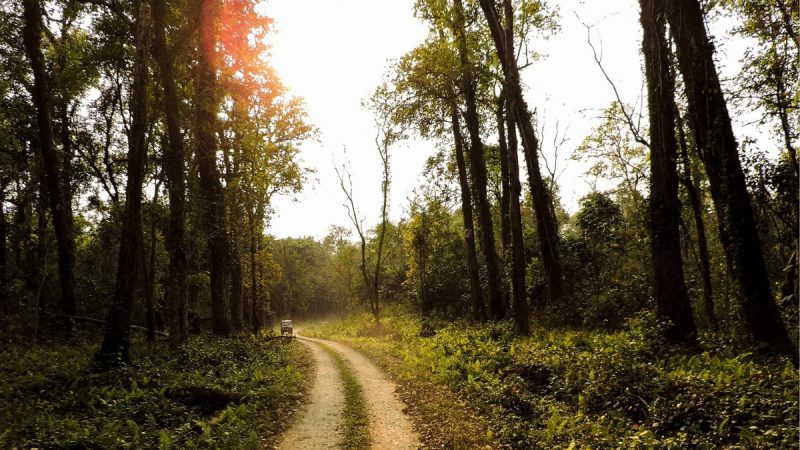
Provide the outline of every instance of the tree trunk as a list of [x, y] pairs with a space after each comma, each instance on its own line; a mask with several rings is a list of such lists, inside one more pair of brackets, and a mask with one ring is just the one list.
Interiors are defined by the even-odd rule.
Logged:
[[[506, 138], [504, 111], [506, 101], [505, 96], [505, 92], [502, 90], [497, 100], [497, 107], [495, 113], [497, 123], [498, 139], [498, 153], [501, 172], [500, 222], [501, 228], [501, 239], [503, 252], [502, 259], [507, 267], [511, 248], [511, 238], [510, 207], [508, 151], [509, 153], [508, 142]], [[506, 293], [506, 304], [508, 304], [508, 294]]]
[[163, 92], [164, 107], [169, 145], [164, 148], [163, 167], [169, 194], [169, 226], [166, 238], [166, 243], [169, 255], [169, 275], [167, 289], [169, 311], [170, 345], [175, 348], [189, 336], [187, 298], [187, 279], [186, 256], [184, 247], [185, 173], [185, 165], [184, 142], [180, 127], [179, 103], [173, 65], [173, 54], [166, 47], [165, 3], [158, 0], [153, 6], [154, 26], [154, 54], [159, 67], [160, 82]]
[[137, 270], [137, 264], [133, 263], [140, 255], [142, 241], [141, 204], [147, 146], [146, 136], [147, 126], [147, 88], [150, 35], [150, 6], [148, 0], [138, 0], [138, 6], [135, 41], [136, 49], [133, 71], [133, 85], [131, 95], [131, 108], [132, 122], [129, 139], [127, 167], [126, 200], [121, 233], [119, 258], [115, 290], [108, 318], [104, 340], [95, 356], [96, 365], [101, 370], [128, 363], [129, 359], [131, 310], [134, 298]]
[[474, 232], [474, 223], [469, 184], [463, 147], [463, 140], [456, 107], [451, 106], [451, 121], [454, 138], [455, 153], [461, 196], [462, 215], [464, 224], [464, 236], [467, 258], [467, 266], [470, 278], [471, 295], [473, 306], [473, 313], [476, 319], [481, 320], [487, 318], [481, 285]]
[[42, 180], [44, 177], [43, 170], [39, 169], [40, 175], [38, 200], [36, 209], [37, 215], [37, 231], [36, 256], [39, 263], [35, 270], [35, 275], [34, 284], [36, 291], [37, 315], [37, 319], [44, 318], [46, 313], [46, 305], [49, 301], [49, 295], [45, 281], [47, 276], [46, 264], [47, 254], [47, 239], [48, 229], [47, 225], [48, 219], [46, 214], [47, 208], [46, 203], [48, 202], [46, 189]]
[[160, 180], [156, 185], [152, 203], [154, 207], [151, 209], [150, 244], [148, 262], [145, 266], [147, 276], [146, 309], [147, 342], [155, 342], [156, 328], [155, 301], [156, 250], [157, 244], [156, 231], [157, 233], [157, 218], [155, 209], [155, 205], [157, 205], [161, 183]]
[[516, 131], [516, 120], [514, 99], [507, 99], [506, 124], [508, 132], [508, 159], [510, 187], [509, 202], [511, 236], [512, 268], [511, 273], [515, 324], [519, 333], [526, 335], [530, 334], [529, 315], [529, 309], [526, 294], [526, 267], [520, 204], [521, 188], [519, 175], [518, 146]]
[[252, 329], [254, 334], [258, 333], [261, 327], [258, 313], [259, 309], [258, 305], [259, 299], [257, 281], [257, 254], [258, 250], [255, 223], [255, 219], [252, 214], [248, 214], [248, 219], [250, 235], [250, 266], [251, 298], [252, 320]]
[[65, 334], [68, 339], [72, 336], [73, 324], [69, 316], [76, 314], [76, 300], [74, 294], [74, 272], [75, 250], [73, 232], [73, 225], [69, 219], [70, 215], [67, 210], [71, 209], [65, 200], [59, 168], [59, 159], [54, 147], [52, 125], [50, 114], [49, 83], [41, 47], [42, 22], [41, 17], [42, 12], [40, 0], [24, 0], [24, 20], [23, 37], [25, 50], [30, 61], [34, 79], [32, 96], [36, 109], [40, 151], [42, 159], [50, 206], [57, 243], [59, 274], [61, 289], [60, 303]]
[[650, 164], [651, 172], [649, 205], [653, 291], [657, 317], [672, 322], [667, 334], [670, 340], [687, 342], [695, 339], [696, 333], [691, 306], [683, 274], [683, 267], [680, 243], [680, 204], [678, 196], [677, 147], [675, 128], [674, 82], [670, 73], [669, 47], [666, 39], [664, 17], [658, 13], [661, 0], [640, 0], [643, 35], [642, 47], [645, 60], [645, 70], [647, 85], [650, 133]]
[[200, 177], [200, 188], [203, 204], [206, 233], [210, 252], [210, 281], [212, 309], [212, 330], [215, 335], [228, 335], [231, 331], [231, 324], [227, 288], [229, 277], [230, 250], [225, 211], [225, 198], [217, 165], [216, 115], [218, 108], [218, 99], [216, 84], [216, 35], [218, 0], [201, 0], [198, 13], [199, 47], [199, 64], [196, 100], [196, 153]]
[[679, 67], [684, 79], [688, 101], [690, 122], [709, 181], [711, 193], [718, 219], [720, 238], [725, 252], [729, 274], [740, 295], [746, 322], [755, 339], [769, 344], [777, 351], [791, 354], [796, 362], [797, 357], [772, 295], [750, 199], [739, 159], [736, 141], [713, 59], [713, 47], [706, 33], [701, 7], [696, 0], [678, 0], [665, 5], [668, 20], [676, 45]]
[[702, 203], [696, 186], [692, 178], [692, 171], [685, 134], [683, 121], [678, 111], [676, 115], [680, 148], [684, 171], [682, 179], [682, 183], [686, 189], [692, 211], [698, 238], [699, 262], [703, 287], [703, 302], [705, 314], [709, 324], [709, 328], [713, 331], [718, 331], [719, 325], [714, 306], [710, 261]]
[[558, 229], [550, 193], [541, 175], [538, 159], [539, 145], [532, 122], [532, 116], [523, 98], [518, 65], [514, 56], [513, 33], [513, 11], [509, 0], [504, 0], [504, 11], [506, 19], [506, 30], [502, 26], [493, 0], [480, 0], [480, 5], [487, 20], [504, 73], [506, 88], [510, 99], [513, 99], [516, 115], [516, 120], [522, 141], [537, 224], [537, 233], [539, 238], [543, 263], [547, 279], [549, 298], [552, 303], [559, 304], [563, 302], [563, 281], [558, 249]]
[[480, 230], [480, 241], [486, 263], [487, 277], [489, 292], [489, 312], [492, 319], [498, 320], [504, 318], [506, 314], [506, 308], [501, 295], [500, 278], [491, 211], [487, 195], [487, 174], [484, 147], [481, 139], [473, 70], [469, 60], [465, 26], [465, 20], [462, 0], [455, 0], [455, 29], [462, 74], [462, 89], [466, 107], [465, 114], [465, 121], [470, 139], [469, 151], [472, 182], [475, 204], [478, 214], [478, 222]]
[[231, 243], [232, 252], [231, 263], [231, 289], [230, 298], [231, 322], [233, 330], [239, 332], [244, 330], [243, 312], [244, 312], [243, 284], [242, 261], [240, 252], [237, 244], [231, 235], [232, 242]]
[[378, 141], [378, 151], [382, 161], [383, 175], [381, 187], [382, 196], [381, 219], [380, 228], [378, 232], [378, 244], [376, 254], [375, 268], [373, 273], [372, 294], [372, 310], [376, 325], [380, 323], [380, 277], [381, 273], [383, 252], [386, 230], [388, 219], [388, 201], [390, 182], [388, 137], [384, 134], [384, 139], [382, 143]]
[[[229, 230], [235, 230], [243, 228], [242, 219], [242, 207], [240, 199], [240, 190], [238, 180], [240, 174], [239, 167], [239, 158], [241, 146], [241, 140], [237, 133], [233, 143], [226, 140], [222, 131], [218, 129], [223, 156], [225, 171], [227, 214], [228, 226]], [[228, 236], [230, 248], [229, 252], [230, 258], [230, 310], [232, 330], [236, 332], [244, 331], [243, 314], [243, 288], [242, 259], [239, 239], [231, 232]], [[236, 101], [234, 100], [234, 112], [237, 108]], [[232, 120], [236, 120], [235, 114]]]
[[5, 180], [0, 180], [0, 329], [2, 329], [8, 312], [9, 290], [7, 275], [7, 225], [5, 211], [3, 206], [5, 201], [5, 191], [6, 185]]

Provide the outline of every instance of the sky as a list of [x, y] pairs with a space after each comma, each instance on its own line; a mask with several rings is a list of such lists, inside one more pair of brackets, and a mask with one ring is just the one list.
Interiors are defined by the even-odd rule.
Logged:
[[[300, 155], [303, 163], [315, 171], [303, 192], [293, 197], [283, 196], [273, 200], [275, 215], [270, 219], [267, 232], [278, 237], [301, 236], [324, 237], [332, 224], [351, 227], [333, 164], [350, 163], [357, 207], [369, 226], [378, 222], [380, 202], [380, 161], [374, 142], [376, 130], [373, 116], [360, 105], [381, 81], [391, 61], [423, 42], [427, 34], [427, 26], [413, 16], [413, 0], [266, 0], [260, 7], [262, 13], [275, 20], [275, 31], [271, 36], [271, 62], [291, 94], [305, 98], [310, 121], [319, 131], [318, 139], [303, 145]], [[556, 126], [567, 139], [560, 147], [557, 168], [561, 199], [567, 211], [575, 212], [580, 198], [590, 190], [591, 183], [584, 174], [587, 166], [569, 157], [597, 122], [596, 116], [615, 99], [613, 91], [594, 61], [583, 22], [592, 26], [592, 41], [602, 54], [602, 62], [626, 103], [640, 103], [643, 90], [641, 71], [639, 13], [637, 0], [584, 1], [562, 0], [556, 2], [559, 6], [560, 32], [546, 40], [535, 40], [536, 51], [545, 56], [523, 72], [522, 79], [526, 87], [525, 97], [546, 132], [540, 137], [543, 153], [553, 162], [553, 139]], [[390, 219], [397, 220], [402, 217], [410, 192], [418, 185], [425, 161], [434, 152], [434, 143], [414, 140], [391, 148], [392, 180], [390, 202]]]

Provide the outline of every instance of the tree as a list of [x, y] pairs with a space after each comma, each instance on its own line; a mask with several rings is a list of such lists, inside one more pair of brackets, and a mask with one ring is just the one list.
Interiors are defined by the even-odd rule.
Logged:
[[518, 66], [514, 51], [513, 10], [511, 0], [503, 0], [503, 6], [505, 25], [504, 29], [493, 0], [480, 0], [480, 5], [488, 24], [495, 45], [495, 49], [503, 71], [506, 91], [515, 109], [517, 125], [521, 137], [528, 170], [529, 183], [532, 195], [543, 261], [547, 277], [549, 300], [555, 304], [561, 304], [563, 300], [562, 274], [558, 250], [558, 229], [551, 195], [542, 177], [538, 162], [539, 146], [532, 120], [532, 116], [523, 97]]
[[668, 336], [675, 341], [692, 341], [696, 333], [691, 306], [684, 279], [679, 230], [680, 214], [680, 204], [678, 195], [677, 153], [674, 86], [670, 71], [669, 49], [665, 33], [665, 18], [659, 14], [662, 0], [640, 0], [641, 23], [643, 30], [642, 47], [645, 61], [650, 125], [650, 165], [651, 169], [649, 207], [652, 260], [653, 294], [655, 300], [657, 316], [671, 322]]
[[679, 110], [676, 114], [676, 123], [680, 153], [680, 160], [682, 164], [681, 183], [685, 188], [691, 208], [696, 230], [698, 246], [698, 257], [703, 287], [703, 301], [704, 311], [709, 327], [713, 331], [717, 331], [719, 326], [714, 307], [711, 267], [703, 208], [701, 197], [692, 175], [692, 165], [688, 150], [688, 146], [683, 119]]
[[445, 35], [444, 27], [434, 19], [435, 13], [423, 9], [431, 5], [420, 1], [416, 6], [421, 15], [433, 23], [430, 38], [424, 43], [403, 56], [392, 69], [391, 86], [383, 86], [379, 89], [387, 92], [378, 95], [392, 102], [392, 121], [417, 131], [424, 137], [436, 139], [447, 150], [444, 158], [455, 160], [454, 177], [459, 187], [467, 272], [469, 276], [472, 310], [473, 316], [480, 321], [486, 318], [486, 311], [481, 284], [479, 263], [475, 237], [472, 195], [465, 153], [465, 144], [459, 110], [460, 78], [460, 65], [458, 53]]
[[154, 34], [153, 51], [158, 67], [159, 80], [163, 94], [163, 105], [166, 124], [168, 145], [164, 148], [163, 163], [163, 170], [166, 178], [169, 195], [169, 226], [166, 238], [170, 259], [167, 291], [169, 310], [168, 316], [171, 346], [177, 346], [189, 336], [186, 293], [187, 285], [187, 270], [184, 235], [185, 221], [184, 215], [186, 196], [184, 139], [180, 129], [181, 122], [178, 96], [173, 65], [175, 57], [173, 48], [167, 48], [165, 2], [158, 0], [153, 6]]
[[132, 108], [131, 107], [132, 121], [129, 142], [125, 208], [120, 239], [119, 259], [114, 297], [109, 312], [104, 339], [95, 356], [95, 363], [100, 370], [129, 363], [130, 329], [130, 319], [134, 296], [138, 266], [137, 262], [142, 258], [142, 227], [141, 214], [142, 188], [145, 172], [145, 162], [147, 153], [148, 99], [147, 90], [151, 35], [151, 14], [150, 5], [147, 0], [138, 0], [135, 39], [136, 52], [133, 71]]
[[66, 338], [72, 337], [73, 324], [71, 316], [75, 316], [77, 309], [74, 288], [75, 247], [71, 217], [71, 205], [67, 203], [63, 190], [64, 183], [60, 171], [59, 160], [54, 147], [52, 122], [50, 115], [50, 98], [49, 81], [41, 48], [42, 22], [42, 7], [39, 0], [24, 0], [24, 22], [23, 37], [26, 53], [30, 61], [34, 81], [32, 94], [35, 105], [39, 135], [37, 144], [42, 160], [51, 212], [58, 246], [59, 276], [61, 287], [61, 309]]
[[479, 114], [477, 109], [476, 90], [474, 78], [474, 68], [469, 58], [469, 52], [463, 4], [463, 0], [455, 0], [454, 5], [453, 32], [455, 36], [461, 69], [461, 87], [466, 107], [464, 113], [465, 122], [470, 139], [469, 152], [471, 181], [474, 200], [478, 215], [481, 248], [485, 259], [489, 294], [489, 315], [496, 320], [504, 318], [506, 314], [506, 308], [502, 298], [499, 268], [489, 201], [487, 197], [487, 176], [484, 147], [480, 134]]
[[199, 48], [199, 66], [197, 83], [195, 124], [196, 128], [196, 154], [200, 178], [200, 190], [204, 201], [203, 210], [206, 231], [210, 253], [210, 278], [212, 302], [212, 322], [213, 332], [218, 335], [228, 335], [231, 331], [231, 324], [227, 288], [230, 278], [230, 240], [226, 219], [225, 193], [220, 181], [220, 174], [216, 164], [217, 142], [216, 128], [219, 94], [217, 90], [216, 61], [218, 0], [201, 0], [199, 7], [198, 26]]
[[7, 240], [8, 230], [6, 214], [4, 207], [7, 181], [0, 178], [0, 328], [2, 327], [7, 315], [10, 288], [8, 284], [8, 272], [7, 268], [8, 264]]
[[740, 162], [735, 138], [713, 58], [713, 47], [706, 33], [702, 11], [697, 0], [681, 0], [667, 4], [659, 13], [665, 13], [676, 45], [678, 65], [684, 81], [688, 104], [689, 120], [697, 146], [708, 176], [711, 193], [718, 219], [719, 234], [726, 256], [728, 271], [740, 295], [746, 321], [755, 339], [771, 344], [775, 350], [796, 355], [772, 295], [756, 228], [753, 211]]
[[509, 214], [508, 218], [511, 238], [511, 273], [514, 313], [517, 329], [521, 334], [529, 334], [529, 316], [525, 278], [526, 266], [520, 203], [521, 188], [519, 174], [518, 150], [516, 128], [516, 113], [513, 99], [506, 97], [505, 122], [500, 121], [498, 127], [502, 142], [504, 127], [508, 132], [508, 147], [505, 156], [507, 160], [509, 185], [508, 206]]
[[383, 252], [388, 220], [388, 199], [390, 183], [389, 147], [401, 137], [401, 133], [393, 129], [379, 103], [373, 101], [373, 108], [379, 116], [378, 121], [379, 131], [375, 139], [376, 148], [379, 154], [382, 164], [381, 199], [381, 220], [376, 231], [377, 246], [374, 263], [374, 271], [368, 272], [366, 248], [367, 246], [366, 231], [355, 204], [351, 175], [344, 165], [341, 171], [336, 167], [336, 173], [342, 190], [346, 198], [348, 215], [356, 230], [361, 243], [361, 261], [360, 268], [369, 303], [370, 310], [377, 326], [380, 322], [380, 279], [383, 263]]
[[470, 199], [470, 189], [464, 152], [464, 141], [457, 112], [453, 105], [451, 119], [454, 144], [454, 153], [456, 159], [461, 198], [461, 209], [464, 226], [464, 238], [467, 257], [467, 267], [469, 272], [473, 314], [475, 318], [482, 320], [486, 318], [486, 313], [481, 284], [475, 239], [472, 203]]

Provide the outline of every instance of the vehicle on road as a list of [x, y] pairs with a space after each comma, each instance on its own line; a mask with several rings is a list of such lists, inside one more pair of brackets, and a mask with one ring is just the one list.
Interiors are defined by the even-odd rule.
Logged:
[[286, 336], [293, 336], [294, 332], [293, 331], [293, 327], [292, 320], [281, 320], [281, 330], [280, 328], [281, 335]]

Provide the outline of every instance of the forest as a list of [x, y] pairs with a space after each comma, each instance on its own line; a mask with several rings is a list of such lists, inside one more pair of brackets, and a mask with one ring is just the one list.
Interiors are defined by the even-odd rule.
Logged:
[[[360, 103], [374, 118], [372, 148], [349, 148], [350, 158], [376, 160], [371, 196], [355, 182], [366, 176], [346, 158], [313, 168], [303, 150], [313, 141], [327, 146], [302, 93], [287, 87], [271, 60], [271, 40], [278, 31], [269, 0], [7, 0], [0, 9], [0, 448], [482, 448], [800, 448], [800, 286], [799, 259], [800, 11], [797, 0], [637, 0], [638, 53], [624, 56], [639, 63], [643, 82], [639, 100], [623, 96], [589, 24], [584, 24], [591, 64], [615, 99], [592, 118], [590, 134], [568, 138], [548, 129], [531, 92], [545, 89], [525, 76], [547, 57], [536, 45], [559, 34], [572, 13], [557, 0], [413, 0], [405, 3], [427, 34], [413, 49], [386, 61], [382, 79]], [[270, 230], [278, 198], [302, 199], [304, 195], [321, 196], [345, 210], [348, 223], [311, 213], [303, 218], [328, 228], [323, 236], [276, 236]], [[565, 159], [586, 168], [582, 179], [592, 186], [572, 207], [558, 164]], [[422, 140], [432, 145], [421, 173], [407, 173], [392, 161]], [[718, 51], [725, 38], [746, 47], [733, 76], [723, 75], [727, 56]], [[319, 169], [332, 172], [338, 189], [311, 192]], [[395, 180], [415, 177], [421, 180], [396, 206]], [[295, 327], [287, 333], [278, 326], [287, 318]], [[393, 36], [370, 36], [379, 46]]]

